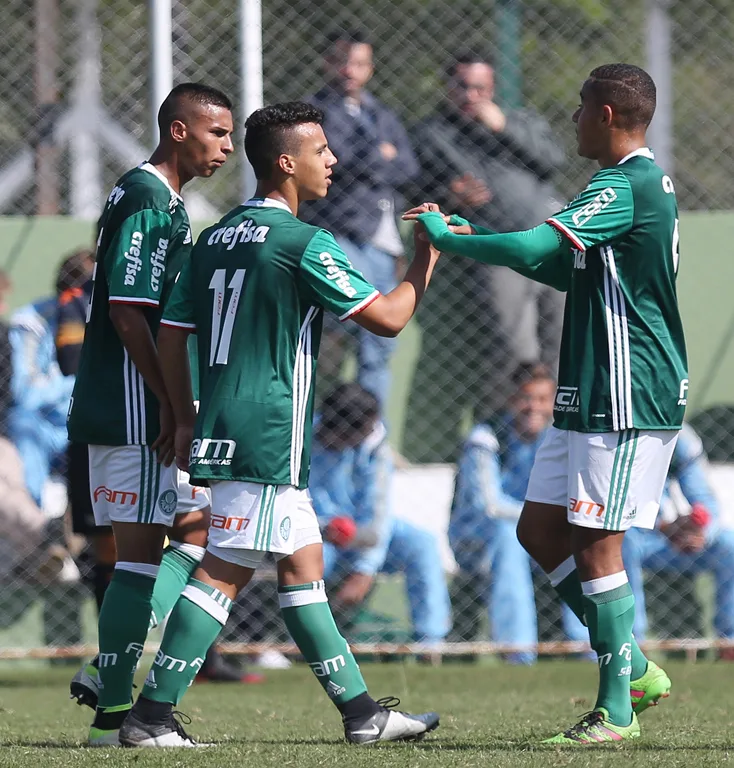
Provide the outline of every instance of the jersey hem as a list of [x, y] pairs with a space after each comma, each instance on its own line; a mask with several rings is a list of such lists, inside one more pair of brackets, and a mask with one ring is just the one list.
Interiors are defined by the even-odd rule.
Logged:
[[587, 248], [585, 244], [568, 228], [562, 223], [555, 218], [551, 217], [552, 218], [546, 219], [546, 223], [557, 229], [563, 234], [580, 250], [585, 252]]
[[158, 307], [160, 302], [157, 300], [146, 299], [131, 297], [110, 296], [108, 299], [108, 303], [113, 304], [145, 305], [147, 306]]
[[635, 424], [622, 430], [616, 430], [612, 428], [574, 428], [561, 426], [554, 422], [552, 426], [559, 430], [576, 432], [584, 434], [605, 434], [615, 432], [623, 432], [631, 429], [643, 431], [680, 431], [683, 425], [672, 426], [668, 425], [664, 426], [659, 425], [655, 426]]
[[377, 299], [381, 295], [379, 291], [376, 290], [366, 298], [338, 318], [342, 322], [343, 322], [364, 310], [366, 308]]
[[203, 487], [209, 487], [212, 482], [245, 482], [263, 485], [284, 486], [294, 487], [298, 490], [304, 490], [308, 488], [308, 482], [295, 485], [289, 481], [283, 481], [270, 478], [265, 479], [258, 477], [242, 475], [230, 476], [216, 476], [212, 475], [204, 476], [193, 474], [189, 467], [190, 483], [191, 485]]

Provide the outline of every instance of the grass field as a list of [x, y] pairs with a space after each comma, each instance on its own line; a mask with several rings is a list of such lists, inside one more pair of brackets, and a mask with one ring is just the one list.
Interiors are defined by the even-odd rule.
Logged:
[[643, 736], [636, 744], [583, 750], [538, 747], [536, 741], [572, 723], [576, 716], [590, 707], [596, 671], [590, 663], [546, 662], [532, 668], [452, 664], [432, 669], [411, 664], [364, 665], [363, 670], [374, 696], [399, 695], [403, 707], [414, 711], [434, 708], [442, 712], [441, 728], [417, 745], [390, 744], [368, 749], [349, 747], [341, 741], [340, 720], [308, 670], [301, 666], [285, 672], [269, 673], [266, 684], [251, 687], [205, 684], [192, 687], [181, 708], [194, 719], [189, 731], [198, 738], [219, 743], [207, 750], [92, 750], [82, 746], [91, 713], [67, 700], [68, 670], [2, 672], [0, 679], [0, 766], [29, 766], [62, 768], [91, 766], [148, 768], [216, 766], [285, 767], [373, 766], [381, 768], [487, 767], [623, 766], [653, 764], [662, 768], [734, 765], [734, 668], [724, 664], [666, 664], [674, 683], [673, 696], [656, 709], [649, 710], [641, 718]]

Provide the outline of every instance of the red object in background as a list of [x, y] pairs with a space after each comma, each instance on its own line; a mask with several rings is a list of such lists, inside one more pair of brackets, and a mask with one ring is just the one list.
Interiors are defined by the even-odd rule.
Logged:
[[694, 524], [701, 528], [707, 527], [711, 520], [711, 515], [707, 508], [702, 503], [694, 503], [689, 517]]
[[357, 531], [357, 526], [355, 522], [351, 517], [344, 516], [334, 518], [325, 526], [325, 536], [326, 540], [339, 547], [346, 547], [354, 538]]

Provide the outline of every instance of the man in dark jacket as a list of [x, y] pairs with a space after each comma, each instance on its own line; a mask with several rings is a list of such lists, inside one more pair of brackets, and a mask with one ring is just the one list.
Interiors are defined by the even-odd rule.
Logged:
[[[496, 267], [460, 259], [444, 259], [435, 276], [435, 286], [420, 311], [419, 320], [422, 330], [422, 350], [409, 407], [406, 453], [413, 460], [442, 461], [450, 457], [453, 447], [461, 441], [458, 432], [462, 411], [473, 407], [475, 420], [487, 419], [503, 407], [510, 394], [512, 370], [523, 360], [541, 360], [556, 370], [564, 297], [555, 290], [533, 282], [504, 267]], [[552, 134], [548, 122], [531, 110], [504, 110], [494, 100], [494, 70], [487, 56], [461, 52], [447, 67], [445, 98], [433, 115], [417, 126], [413, 137], [421, 168], [421, 199], [430, 200], [479, 224], [501, 232], [527, 229], [540, 223], [558, 207], [551, 180], [565, 156]]]
[[[396, 223], [396, 188], [417, 176], [419, 169], [406, 133], [396, 114], [364, 89], [374, 72], [372, 46], [362, 33], [339, 33], [330, 37], [324, 60], [326, 85], [309, 100], [325, 112], [324, 130], [338, 163], [334, 168], [329, 199], [304, 206], [302, 219], [331, 231], [353, 264], [384, 295], [397, 285], [396, 269], [403, 247]], [[357, 327], [358, 380], [362, 386], [376, 396], [383, 412], [390, 385], [389, 363], [395, 340], [376, 336]], [[342, 355], [343, 330], [326, 322], [320, 359], [323, 375], [340, 366]]]

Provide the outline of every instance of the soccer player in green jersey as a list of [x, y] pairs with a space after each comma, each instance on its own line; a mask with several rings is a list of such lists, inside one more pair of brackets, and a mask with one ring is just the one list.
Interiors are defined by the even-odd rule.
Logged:
[[[267, 551], [277, 559], [279, 603], [286, 626], [318, 680], [342, 715], [347, 741], [359, 744], [418, 738], [438, 726], [438, 714], [411, 715], [394, 710], [394, 700], [372, 700], [351, 650], [335, 625], [324, 588], [321, 534], [307, 489], [309, 470], [315, 374], [324, 312], [328, 311], [382, 336], [395, 336], [410, 321], [428, 284], [438, 255], [426, 240], [417, 240], [415, 257], [402, 283], [383, 296], [353, 267], [330, 233], [296, 218], [302, 201], [325, 198], [335, 162], [322, 128], [323, 112], [309, 104], [294, 102], [258, 109], [246, 121], [245, 151], [258, 180], [257, 194], [201, 234], [165, 309], [158, 341], [163, 376], [176, 418], [176, 457], [180, 467], [189, 468], [194, 482], [209, 484], [212, 496], [212, 518], [207, 553], [170, 616], [162, 643], [141, 694], [120, 731], [120, 743], [129, 746], [194, 746], [171, 712], [193, 679], [207, 651], [226, 622], [232, 602], [251, 577]], [[198, 417], [193, 410], [186, 336], [197, 333], [200, 403]]]
[[[190, 226], [181, 195], [182, 186], [195, 177], [210, 177], [233, 150], [231, 103], [223, 93], [206, 85], [187, 83], [173, 89], [161, 106], [158, 117], [161, 139], [150, 160], [124, 174], [112, 189], [100, 219], [93, 290], [89, 306], [85, 336], [68, 422], [70, 440], [89, 445], [90, 487], [96, 524], [113, 526], [118, 560], [99, 615], [99, 656], [76, 675], [70, 691], [81, 702], [97, 708], [89, 736], [90, 745], [117, 745], [119, 727], [131, 706], [133, 677], [150, 626], [168, 614], [204, 553], [209, 518], [207, 494], [196, 494], [173, 464], [175, 421], [163, 380], [155, 342], [161, 315], [180, 271], [189, 256], [192, 243]], [[163, 556], [164, 536], [171, 525], [171, 545]]]
[[546, 223], [526, 232], [496, 234], [443, 215], [430, 203], [405, 214], [423, 222], [435, 248], [511, 268], [567, 292], [554, 423], [535, 460], [518, 529], [519, 540], [549, 576], [558, 593], [589, 628], [591, 643], [599, 659], [600, 684], [595, 709], [549, 743], [587, 745], [639, 737], [637, 714], [667, 695], [671, 684], [664, 671], [645, 658], [632, 636], [634, 601], [622, 560], [623, 532], [633, 526], [652, 528], [685, 409], [688, 386], [686, 352], [676, 293], [678, 261], [678, 214], [673, 182], [655, 162], [646, 144], [646, 130], [655, 112], [656, 90], [651, 77], [638, 67], [614, 63], [593, 70], [581, 89], [581, 103], [574, 115], [580, 156], [598, 161], [600, 168], [584, 191]]

